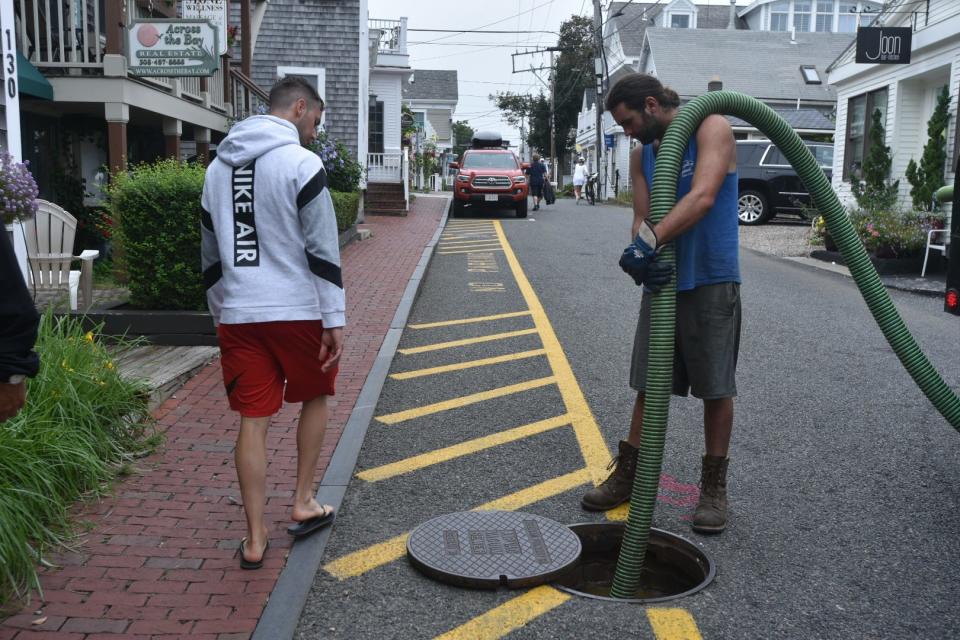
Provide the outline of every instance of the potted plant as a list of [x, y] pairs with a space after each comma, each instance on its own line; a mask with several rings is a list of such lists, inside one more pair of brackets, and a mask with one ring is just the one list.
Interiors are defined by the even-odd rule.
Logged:
[[0, 210], [6, 230], [13, 242], [13, 231], [15, 222], [26, 219], [34, 215], [37, 210], [38, 189], [35, 181], [27, 166], [28, 163], [18, 163], [8, 153], [4, 152], [0, 156]]

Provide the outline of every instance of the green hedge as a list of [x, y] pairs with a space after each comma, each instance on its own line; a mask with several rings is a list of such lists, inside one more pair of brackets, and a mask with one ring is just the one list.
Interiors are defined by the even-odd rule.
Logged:
[[336, 213], [338, 231], [343, 232], [352, 226], [356, 221], [358, 211], [360, 196], [360, 192], [342, 192], [330, 190], [330, 192]]
[[205, 170], [202, 165], [182, 163], [169, 159], [136, 166], [130, 172], [116, 174], [108, 191], [111, 210], [115, 220], [120, 220], [119, 233], [129, 280], [131, 306], [146, 309], [170, 309], [205, 310], [206, 304], [200, 261], [201, 197]]

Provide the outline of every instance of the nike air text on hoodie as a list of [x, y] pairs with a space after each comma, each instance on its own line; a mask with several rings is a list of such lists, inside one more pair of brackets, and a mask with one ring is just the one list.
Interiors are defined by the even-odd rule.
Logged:
[[250, 117], [236, 124], [217, 150], [217, 157], [208, 168], [203, 191], [202, 262], [209, 307], [215, 322], [229, 324], [320, 319], [326, 327], [343, 327], [345, 303], [341, 272], [336, 217], [322, 164], [317, 155], [301, 147], [296, 127], [282, 119], [265, 115]]

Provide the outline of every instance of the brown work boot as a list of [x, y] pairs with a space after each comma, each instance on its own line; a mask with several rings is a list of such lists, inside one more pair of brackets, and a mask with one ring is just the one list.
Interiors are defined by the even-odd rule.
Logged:
[[603, 483], [585, 493], [581, 500], [581, 504], [584, 509], [591, 511], [605, 511], [613, 508], [629, 500], [631, 493], [636, 469], [638, 449], [622, 440], [619, 444], [619, 453], [611, 462], [608, 468], [613, 468], [613, 472]]
[[700, 533], [720, 533], [726, 528], [727, 512], [726, 474], [729, 459], [724, 457], [703, 455], [699, 502], [696, 508], [692, 525], [694, 531]]

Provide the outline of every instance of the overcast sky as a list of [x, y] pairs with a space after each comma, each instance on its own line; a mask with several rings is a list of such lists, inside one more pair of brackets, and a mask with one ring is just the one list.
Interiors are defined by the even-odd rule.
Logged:
[[[545, 31], [558, 32], [561, 24], [575, 14], [592, 15], [593, 0], [487, 0], [467, 2], [430, 2], [423, 0], [368, 0], [370, 19], [391, 19], [408, 18], [408, 47], [412, 67], [424, 69], [454, 69], [458, 71], [459, 100], [454, 120], [467, 120], [475, 129], [494, 130], [516, 142], [518, 134], [504, 122], [488, 96], [498, 91], [529, 92], [545, 88], [532, 72], [512, 74], [511, 69], [511, 53], [545, 48], [556, 44], [557, 35], [553, 33], [461, 34], [415, 31], [415, 29], [480, 29], [508, 31]], [[547, 53], [515, 57], [517, 68], [548, 66]], [[697, 4], [729, 5], [729, 0], [698, 0]], [[739, 5], [749, 4], [750, 0], [738, 0]], [[542, 79], [547, 80], [547, 72], [540, 72]]]

